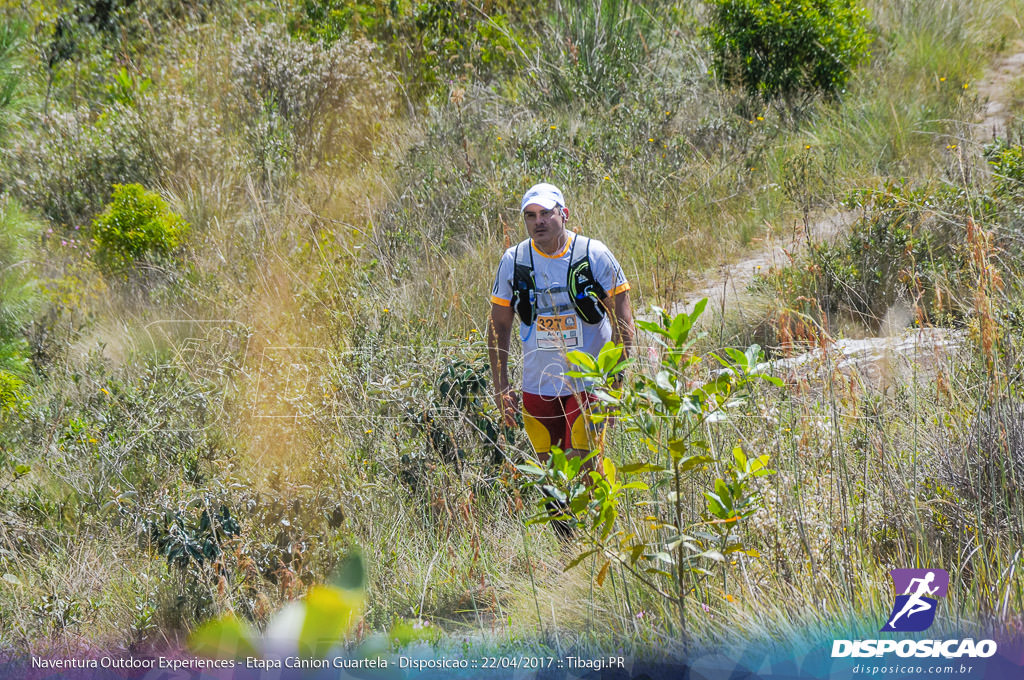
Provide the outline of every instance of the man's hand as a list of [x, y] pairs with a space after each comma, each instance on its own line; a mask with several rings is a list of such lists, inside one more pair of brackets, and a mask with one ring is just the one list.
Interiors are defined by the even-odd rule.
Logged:
[[495, 402], [501, 414], [503, 422], [506, 427], [516, 427], [516, 418], [520, 411], [521, 407], [521, 401], [517, 393], [507, 390], [495, 393]]

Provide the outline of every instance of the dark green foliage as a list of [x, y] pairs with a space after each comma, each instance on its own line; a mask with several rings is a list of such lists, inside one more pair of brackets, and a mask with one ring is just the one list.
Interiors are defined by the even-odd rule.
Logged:
[[[499, 432], [503, 433], [508, 441], [514, 440], [514, 430], [504, 427], [497, 416], [490, 408], [489, 379], [490, 367], [485, 363], [470, 364], [459, 359], [446, 364], [437, 383], [437, 395], [440, 399], [433, 405], [435, 411], [446, 416], [448, 422], [460, 422], [467, 432], [472, 434], [476, 444], [489, 451], [491, 460], [498, 465], [504, 461], [504, 455], [498, 444]], [[451, 448], [452, 438], [446, 436], [444, 440]], [[465, 457], [465, 452], [459, 448], [456, 452], [460, 457]]]
[[821, 93], [834, 96], [842, 91], [853, 69], [868, 58], [871, 38], [866, 28], [868, 13], [853, 0], [710, 0], [711, 18], [706, 34], [710, 39], [718, 76], [727, 84], [738, 85], [752, 95], [761, 95], [767, 99], [782, 98], [789, 99]]
[[[491, 407], [489, 388], [489, 366], [484, 362], [469, 363], [459, 359], [453, 359], [445, 362], [426, 407], [414, 411], [408, 407], [408, 417], [425, 435], [429, 450], [433, 452], [443, 461], [461, 466], [464, 461], [482, 456], [497, 466], [504, 462], [506, 455], [499, 443], [499, 434], [503, 434], [506, 441], [515, 441], [516, 431], [503, 425], [498, 414]], [[410, 466], [422, 462], [415, 456], [408, 456], [403, 462]], [[407, 470], [406, 478], [414, 483], [415, 475]]]
[[131, 24], [127, 17], [136, 0], [78, 0], [66, 5], [52, 20], [52, 27], [48, 27], [50, 34], [49, 41], [43, 45], [43, 53], [49, 71], [44, 112], [48, 109], [50, 94], [56, 78], [57, 70], [63, 62], [73, 60], [90, 51], [89, 43], [95, 38], [105, 45], [115, 43], [123, 37], [123, 27]]
[[106, 210], [93, 221], [92, 232], [95, 250], [94, 255], [97, 264], [105, 273], [122, 273], [141, 264], [167, 264], [176, 249], [180, 246], [189, 226], [180, 216], [172, 212], [161, 197], [137, 184], [115, 185], [111, 201]]
[[460, 0], [431, 0], [418, 4], [412, 14], [410, 44], [420, 46], [413, 54], [413, 72], [426, 83], [433, 84], [443, 81], [443, 76], [455, 77], [466, 76], [487, 78], [498, 73], [511, 71], [515, 67], [518, 54], [523, 50], [522, 38], [511, 31], [507, 17], [498, 12], [487, 16], [477, 11], [471, 3]]
[[150, 521], [150, 539], [162, 556], [166, 557], [168, 564], [172, 564], [183, 570], [188, 568], [190, 564], [202, 565], [207, 562], [213, 562], [222, 554], [224, 542], [241, 534], [240, 525], [231, 514], [227, 506], [222, 504], [217, 512], [211, 513], [208, 507], [203, 509], [198, 518], [190, 521], [182, 511], [167, 512], [158, 520]]

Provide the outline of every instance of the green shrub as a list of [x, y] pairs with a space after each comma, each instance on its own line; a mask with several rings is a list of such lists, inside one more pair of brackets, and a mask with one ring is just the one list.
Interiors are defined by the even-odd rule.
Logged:
[[472, 3], [449, 0], [431, 0], [418, 4], [412, 16], [407, 37], [409, 44], [416, 46], [412, 72], [413, 82], [433, 85], [445, 82], [445, 75], [455, 78], [474, 76], [487, 80], [493, 75], [512, 72], [517, 65], [517, 56], [528, 41], [514, 32], [505, 14], [494, 13], [490, 16], [481, 16]]
[[711, 21], [706, 33], [710, 38], [717, 75], [727, 84], [739, 84], [750, 94], [759, 94], [768, 99], [811, 95], [819, 92], [831, 95], [841, 92], [854, 68], [867, 59], [871, 38], [865, 27], [869, 14], [850, 0], [711, 0]]
[[[1015, 134], [1011, 131], [1008, 140], [998, 139], [984, 148], [984, 154], [991, 171], [991, 180], [988, 194], [992, 201], [1000, 227], [996, 232], [998, 248], [1006, 254], [1004, 256], [1008, 262], [1018, 261], [1024, 251], [1021, 235], [1024, 231], [1024, 148], [1021, 142], [1024, 130], [1017, 130]], [[1012, 273], [1015, 267], [1008, 269]]]
[[94, 244], [94, 257], [98, 266], [106, 273], [122, 273], [140, 263], [159, 264], [166, 263], [181, 243], [190, 226], [178, 215], [170, 211], [165, 201], [158, 195], [137, 184], [115, 185], [111, 203], [93, 222], [92, 233]]
[[1012, 144], [1002, 140], [998, 140], [984, 149], [984, 154], [993, 173], [993, 191], [996, 196], [1005, 197], [1020, 196], [1024, 191], [1024, 148], [1020, 143]]
[[0, 418], [10, 413], [16, 413], [21, 411], [26, 403], [27, 399], [23, 392], [25, 385], [23, 381], [14, 375], [6, 371], [0, 370]]

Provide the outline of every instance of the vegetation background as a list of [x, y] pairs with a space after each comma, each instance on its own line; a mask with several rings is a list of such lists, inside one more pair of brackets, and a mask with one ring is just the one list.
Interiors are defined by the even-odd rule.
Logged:
[[[823, 630], [876, 630], [891, 606], [891, 567], [941, 567], [953, 581], [937, 625], [944, 630], [1021, 630], [1024, 527], [1024, 405], [1020, 400], [1024, 153], [1015, 116], [996, 131], [981, 125], [977, 84], [997, 58], [1022, 48], [1019, 0], [710, 0], [482, 1], [2, 0], [0, 67], [0, 655], [149, 649], [180, 644], [204, 621], [230, 612], [258, 627], [360, 549], [367, 565], [365, 604], [351, 639], [400, 628], [434, 640], [570, 648], [672, 649], [741, 639], [796, 639]], [[749, 306], [719, 315], [688, 338], [648, 332], [629, 375], [632, 415], [612, 435], [607, 456], [644, 483], [615, 491], [616, 515], [578, 505], [581, 543], [564, 547], [536, 515], [522, 435], [500, 432], [488, 391], [484, 340], [493, 270], [502, 249], [522, 236], [516, 197], [537, 180], [564, 187], [576, 227], [608, 243], [628, 271], [635, 308], [679, 310], [721, 265], [784, 241], [789, 258], [752, 278]], [[799, 368], [781, 386], [758, 382], [725, 418], [679, 414], [637, 427], [650, 404], [675, 404], [715, 374], [714, 351], [740, 376], [760, 358], [728, 350], [759, 343], [772, 360], [824, 350], [839, 338], [924, 337], [922, 328], [954, 339], [864, 377], [827, 358], [816, 375]], [[1000, 91], [1011, 114], [1024, 102], [1024, 76], [1013, 76]], [[850, 227], [830, 234], [822, 226], [839, 213]], [[694, 424], [682, 440], [665, 434], [670, 424]], [[683, 471], [676, 451], [702, 449]]]

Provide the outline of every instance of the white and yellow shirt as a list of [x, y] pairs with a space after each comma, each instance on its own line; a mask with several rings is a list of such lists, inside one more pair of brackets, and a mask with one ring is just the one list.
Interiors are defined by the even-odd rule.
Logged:
[[[523, 391], [544, 396], [561, 396], [586, 389], [582, 381], [564, 376], [567, 369], [566, 352], [580, 350], [595, 356], [612, 336], [611, 324], [607, 314], [599, 324], [585, 324], [576, 312], [567, 288], [572, 246], [575, 234], [569, 232], [569, 239], [562, 251], [553, 255], [545, 254], [529, 239], [520, 246], [532, 248], [534, 277], [536, 288], [536, 319], [530, 327], [520, 322], [520, 335], [523, 351]], [[593, 275], [611, 297], [630, 288], [619, 264], [606, 246], [591, 238], [589, 254]], [[505, 250], [500, 261], [490, 301], [501, 306], [511, 306], [516, 247]]]

